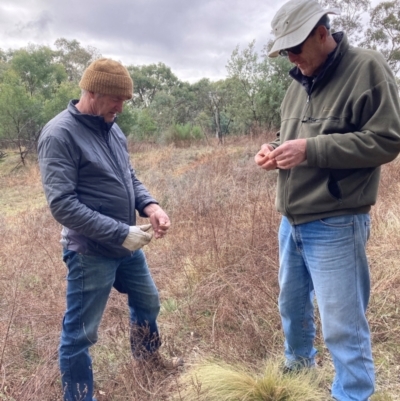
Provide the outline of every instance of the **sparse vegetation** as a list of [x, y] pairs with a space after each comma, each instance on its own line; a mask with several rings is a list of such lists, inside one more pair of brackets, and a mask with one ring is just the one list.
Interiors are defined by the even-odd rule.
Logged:
[[[274, 207], [276, 175], [258, 170], [252, 157], [267, 138], [263, 136], [227, 138], [224, 146], [208, 146], [196, 144], [182, 148], [143, 143], [131, 144], [132, 160], [138, 175], [170, 215], [173, 225], [166, 239], [154, 241], [145, 249], [152, 273], [160, 291], [162, 306], [159, 322], [163, 338], [162, 352], [167, 355], [183, 356], [186, 362], [183, 370], [171, 376], [161, 372], [151, 376], [136, 371], [130, 356], [128, 314], [125, 296], [113, 291], [100, 329], [99, 343], [92, 349], [95, 374], [95, 390], [98, 401], [149, 401], [262, 400], [281, 401], [295, 398], [279, 398], [277, 394], [299, 387], [294, 380], [283, 378], [275, 369], [282, 361], [282, 335], [277, 307], [278, 284], [277, 279], [278, 264], [277, 231], [280, 217]], [[59, 401], [61, 397], [57, 353], [61, 321], [65, 306], [65, 266], [61, 260], [60, 227], [51, 216], [42, 195], [38, 166], [32, 157], [17, 169], [12, 168], [13, 150], [7, 150], [0, 167], [0, 401]], [[399, 325], [400, 271], [398, 267], [400, 252], [400, 159], [392, 163], [383, 167], [379, 201], [372, 211], [372, 235], [368, 246], [373, 284], [369, 311], [377, 373], [377, 392], [372, 401], [399, 401], [400, 333]], [[317, 345], [319, 355], [316, 381], [309, 382], [315, 390], [296, 400], [328, 400], [333, 371], [329, 356], [318, 330]], [[269, 398], [263, 393], [257, 398], [246, 398], [245, 393], [261, 385], [270, 375], [274, 378], [268, 388], [277, 393]], [[225, 395], [218, 398], [218, 382], [232, 382], [231, 375], [237, 375], [235, 394], [225, 385]], [[189, 382], [197, 385], [190, 392]], [[207, 390], [211, 398], [200, 392]], [[209, 359], [220, 363], [210, 365]]]

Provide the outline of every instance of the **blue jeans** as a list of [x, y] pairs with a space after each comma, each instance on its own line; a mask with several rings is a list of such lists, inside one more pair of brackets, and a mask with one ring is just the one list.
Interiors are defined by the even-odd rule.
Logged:
[[279, 231], [280, 262], [279, 281], [280, 287], [279, 306], [285, 337], [285, 350], [286, 364], [287, 368], [312, 367], [315, 363], [314, 358], [317, 352], [313, 345], [315, 334], [313, 297], [315, 293], [320, 315], [324, 340], [331, 354], [335, 369], [335, 376], [332, 387], [332, 396], [339, 401], [367, 401], [374, 390], [374, 369], [372, 356], [369, 326], [365, 316], [370, 294], [370, 281], [369, 268], [365, 250], [370, 230], [370, 219], [368, 214], [333, 217], [293, 226], [283, 216]]
[[67, 283], [67, 306], [63, 321], [59, 353], [59, 360], [65, 401], [92, 401], [93, 393], [93, 383], [92, 364], [88, 349], [98, 341], [97, 331], [113, 284], [120, 292], [127, 293], [132, 331], [137, 333], [141, 330], [147, 335], [137, 336], [131, 336], [131, 345], [134, 355], [144, 350], [150, 353], [155, 352], [160, 345], [159, 335], [156, 321], [160, 308], [160, 304], [158, 292], [149, 271], [143, 251], [138, 250], [128, 257], [112, 259], [101, 256], [92, 256], [84, 255], [64, 249], [63, 259], [68, 268]]

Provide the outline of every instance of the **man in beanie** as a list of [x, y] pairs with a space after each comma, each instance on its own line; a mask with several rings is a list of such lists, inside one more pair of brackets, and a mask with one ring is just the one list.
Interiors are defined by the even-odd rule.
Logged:
[[374, 391], [374, 370], [369, 327], [365, 316], [370, 294], [370, 278], [366, 252], [366, 245], [370, 230], [370, 208], [376, 201], [381, 165], [395, 159], [400, 150], [400, 112], [398, 90], [393, 74], [379, 52], [351, 47], [344, 32], [331, 33], [328, 14], [338, 14], [337, 9], [323, 9], [315, 0], [291, 0], [282, 6], [271, 22], [275, 39], [269, 57], [286, 56], [294, 66], [290, 73], [293, 79], [281, 106], [281, 127], [275, 141], [263, 145], [255, 157], [256, 163], [265, 170], [278, 169], [278, 179], [276, 205], [282, 217], [279, 233], [280, 262], [279, 281], [280, 287], [279, 306], [285, 338], [285, 371], [289, 372], [315, 365], [316, 350], [313, 345], [315, 334], [313, 299], [315, 294], [318, 303], [324, 339], [333, 359], [335, 375], [331, 391], [337, 401], [367, 401]]
[[[63, 321], [59, 355], [65, 401], [93, 401], [93, 381], [91, 360], [88, 350], [97, 340], [97, 332], [112, 286], [120, 292], [127, 294], [131, 326], [131, 349], [136, 360], [156, 362], [158, 366], [173, 368], [181, 364], [181, 359], [165, 360], [159, 355], [160, 339], [156, 321], [160, 308], [159, 294], [148, 269], [142, 247], [150, 242], [152, 235], [147, 231], [152, 227], [155, 238], [162, 238], [170, 226], [170, 219], [136, 176], [131, 166], [125, 136], [115, 122], [116, 115], [122, 112], [124, 102], [132, 97], [133, 82], [126, 68], [116, 61], [104, 58], [93, 62], [85, 71], [79, 84], [82, 90], [81, 98], [70, 102], [67, 109], [51, 120], [44, 128], [39, 139], [38, 152], [42, 181], [47, 201], [53, 216], [62, 226], [63, 259], [68, 268], [67, 307]], [[149, 218], [150, 224], [136, 227], [135, 208], [140, 216]]]

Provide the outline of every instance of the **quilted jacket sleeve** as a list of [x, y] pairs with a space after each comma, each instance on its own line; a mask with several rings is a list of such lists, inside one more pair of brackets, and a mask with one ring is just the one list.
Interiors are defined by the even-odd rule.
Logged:
[[61, 224], [95, 241], [102, 243], [113, 243], [120, 246], [128, 234], [129, 226], [91, 209], [84, 204], [80, 202], [76, 189], [78, 177], [78, 167], [76, 155], [80, 151], [77, 149], [73, 149], [70, 144], [65, 143], [62, 136], [51, 135], [45, 128], [38, 143], [39, 164], [43, 186], [48, 204], [53, 217]]

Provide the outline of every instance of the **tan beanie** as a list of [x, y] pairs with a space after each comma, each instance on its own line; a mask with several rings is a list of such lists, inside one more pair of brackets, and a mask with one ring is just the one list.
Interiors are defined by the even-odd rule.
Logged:
[[133, 90], [133, 82], [127, 69], [120, 63], [111, 59], [101, 58], [91, 63], [84, 72], [79, 84], [79, 88], [92, 92], [108, 95], [118, 96], [132, 98]]

